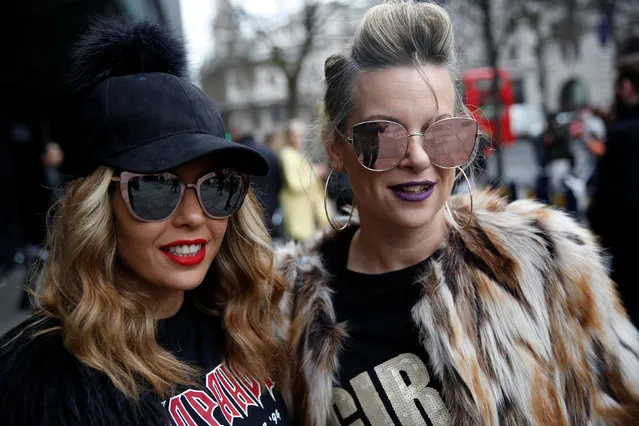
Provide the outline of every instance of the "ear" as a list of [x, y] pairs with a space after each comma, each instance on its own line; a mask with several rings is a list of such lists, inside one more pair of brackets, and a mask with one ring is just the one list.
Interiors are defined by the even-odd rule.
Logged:
[[331, 141], [325, 144], [325, 148], [328, 156], [329, 163], [331, 168], [336, 171], [340, 171], [344, 170], [343, 146], [343, 142], [338, 136]]

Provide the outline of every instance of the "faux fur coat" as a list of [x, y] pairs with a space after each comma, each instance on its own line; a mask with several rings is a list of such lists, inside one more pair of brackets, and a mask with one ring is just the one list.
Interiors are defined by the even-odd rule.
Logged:
[[[529, 200], [508, 203], [493, 192], [474, 193], [475, 205], [470, 225], [464, 229], [448, 228], [446, 239], [421, 280], [422, 296], [412, 309], [412, 319], [419, 330], [421, 343], [431, 358], [431, 369], [443, 385], [442, 395], [456, 425], [639, 425], [639, 334], [630, 322], [602, 263], [601, 253], [592, 235], [563, 213]], [[311, 243], [282, 245], [277, 252], [278, 267], [292, 289], [281, 305], [289, 321], [284, 330], [295, 358], [290, 380], [290, 401], [297, 419], [305, 425], [320, 426], [332, 423], [332, 396], [340, 349], [348, 338], [348, 323], [337, 323], [321, 252], [322, 245], [335, 236], [331, 231]], [[448, 201], [455, 216], [469, 218], [468, 196], [458, 196]]]

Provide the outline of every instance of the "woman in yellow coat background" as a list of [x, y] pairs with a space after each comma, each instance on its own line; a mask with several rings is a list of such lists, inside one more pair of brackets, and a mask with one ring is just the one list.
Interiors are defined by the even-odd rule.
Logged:
[[286, 143], [279, 151], [284, 183], [280, 196], [280, 201], [284, 216], [284, 222], [287, 236], [296, 240], [304, 240], [313, 237], [316, 230], [324, 228], [328, 224], [323, 206], [323, 187], [320, 179], [321, 173], [321, 166], [317, 166], [317, 170], [313, 169], [306, 160], [302, 152], [302, 147], [304, 136], [304, 126], [299, 120], [292, 120], [289, 124], [286, 134]]

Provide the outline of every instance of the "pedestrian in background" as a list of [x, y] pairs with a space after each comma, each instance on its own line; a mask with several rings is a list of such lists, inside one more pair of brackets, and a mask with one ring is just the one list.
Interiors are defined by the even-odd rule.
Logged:
[[639, 164], [639, 68], [627, 66], [620, 69], [616, 82], [616, 101], [614, 118], [607, 130], [607, 138], [605, 154], [601, 160], [599, 172], [599, 184], [590, 209], [589, 220], [594, 231], [601, 237], [603, 246], [608, 249], [612, 257], [611, 276], [616, 283], [625, 305], [635, 325], [639, 326], [639, 269], [636, 264], [639, 259], [639, 195], [639, 175], [637, 171]]
[[257, 151], [267, 160], [270, 170], [266, 176], [256, 176], [252, 178], [251, 184], [255, 194], [259, 201], [262, 208], [265, 223], [270, 233], [273, 233], [273, 225], [272, 221], [273, 215], [279, 206], [279, 199], [283, 184], [282, 179], [282, 171], [279, 159], [275, 152], [270, 148], [263, 144], [257, 143], [252, 134], [250, 134], [247, 126], [240, 123], [235, 123], [230, 126], [230, 132], [232, 140]]
[[284, 216], [284, 226], [288, 237], [300, 241], [311, 238], [317, 230], [324, 228], [328, 223], [323, 208], [323, 187], [320, 176], [324, 174], [324, 170], [315, 164], [310, 166], [302, 152], [304, 137], [304, 126], [299, 120], [292, 120], [289, 124], [286, 134], [286, 144], [280, 149], [279, 154], [281, 161], [284, 179], [284, 183], [280, 198]]
[[64, 160], [64, 152], [58, 143], [51, 141], [45, 144], [44, 151], [42, 155], [42, 163], [44, 168], [43, 175], [43, 183], [44, 187], [49, 193], [49, 199], [51, 203], [57, 202], [61, 197], [63, 193], [65, 184], [64, 180], [60, 172], [60, 168]]
[[573, 153], [571, 149], [571, 137], [568, 124], [560, 124], [557, 120], [557, 113], [551, 113], [547, 119], [547, 127], [543, 136], [543, 142], [548, 154], [547, 174], [549, 179], [549, 188], [550, 200], [556, 205], [563, 205], [562, 197], [566, 197], [566, 192], [565, 179], [570, 173], [574, 164], [574, 160]]
[[477, 152], [477, 126], [452, 82], [457, 81], [453, 27], [447, 11], [431, 2], [391, 0], [369, 9], [343, 54], [330, 55], [325, 64], [325, 119], [314, 143], [328, 155], [332, 169], [347, 172], [358, 211], [351, 224], [333, 223], [336, 230], [304, 244], [288, 244], [277, 251], [278, 264], [291, 289], [286, 315], [292, 318], [289, 343], [294, 360], [291, 382], [295, 418], [308, 426], [365, 424], [378, 425], [602, 425], [639, 424], [639, 334], [629, 321], [607, 274], [593, 236], [562, 212], [527, 199], [509, 203], [494, 192], [450, 196], [456, 177], [464, 177]]
[[283, 144], [283, 140], [281, 133], [277, 132], [271, 132], [266, 135], [264, 139], [264, 145], [271, 150], [276, 153], [277, 153]]
[[84, 128], [88, 150], [83, 175], [70, 183], [57, 208], [49, 242], [50, 255], [42, 269], [38, 307], [31, 317], [0, 339], [0, 423], [4, 426], [33, 425], [161, 425], [174, 424], [261, 425], [275, 418], [280, 426], [289, 424], [281, 396], [274, 384], [286, 355], [272, 327], [284, 288], [280, 280], [272, 275], [272, 245], [261, 218], [260, 206], [249, 188], [249, 175], [267, 175], [268, 163], [257, 151], [225, 139], [225, 128], [218, 110], [204, 92], [186, 80], [185, 53], [183, 45], [155, 24], [108, 21], [98, 24], [83, 39], [75, 54], [76, 88], [83, 99], [81, 112], [76, 121]]
[[[56, 204], [62, 197], [64, 190], [65, 182], [60, 172], [60, 168], [64, 160], [64, 153], [61, 147], [55, 142], [50, 141], [46, 143], [41, 157], [42, 167], [42, 181], [38, 191], [43, 193], [42, 197], [43, 201], [40, 214], [44, 219], [40, 225], [42, 229], [42, 233], [46, 235], [46, 230], [51, 224], [51, 219], [55, 212], [49, 209], [55, 208]], [[46, 260], [48, 255], [47, 250], [43, 247], [45, 243], [44, 240], [37, 243], [27, 244], [20, 253], [23, 258], [23, 262], [30, 271], [39, 262]], [[22, 294], [19, 305], [21, 310], [27, 310], [32, 309], [31, 298], [33, 292], [32, 283], [27, 274], [27, 279], [22, 288]]]

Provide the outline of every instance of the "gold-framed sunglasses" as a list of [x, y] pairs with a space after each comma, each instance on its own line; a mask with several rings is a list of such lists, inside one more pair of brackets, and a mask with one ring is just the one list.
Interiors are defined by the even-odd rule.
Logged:
[[404, 126], [396, 122], [387, 120], [374, 120], [357, 123], [352, 127], [352, 137], [348, 137], [338, 131], [345, 141], [352, 145], [360, 164], [367, 169], [373, 171], [387, 171], [396, 167], [407, 154], [410, 137], [423, 136], [422, 146], [429, 157], [431, 163], [441, 168], [452, 169], [463, 166], [470, 159], [475, 147], [478, 131], [478, 124], [474, 119], [462, 117], [454, 117], [439, 120], [433, 123], [422, 133], [409, 133]]

